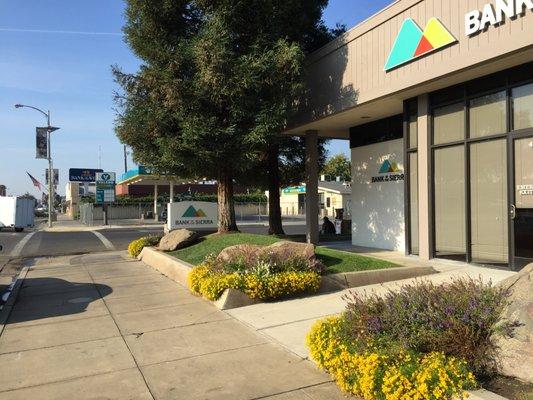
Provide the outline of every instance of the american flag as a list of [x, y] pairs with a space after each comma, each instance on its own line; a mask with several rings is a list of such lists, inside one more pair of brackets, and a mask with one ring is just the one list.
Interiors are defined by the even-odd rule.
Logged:
[[38, 188], [41, 192], [42, 190], [42, 184], [38, 181], [30, 174], [27, 171], [27, 173], [31, 180], [34, 186]]

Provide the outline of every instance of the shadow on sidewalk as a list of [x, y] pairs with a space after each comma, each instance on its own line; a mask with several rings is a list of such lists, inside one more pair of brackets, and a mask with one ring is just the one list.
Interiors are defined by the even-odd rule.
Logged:
[[10, 324], [19, 323], [43, 319], [84, 313], [87, 309], [90, 303], [97, 301], [113, 292], [112, 288], [103, 284], [76, 282], [72, 282], [58, 278], [26, 278], [19, 292], [12, 312], [7, 323]]

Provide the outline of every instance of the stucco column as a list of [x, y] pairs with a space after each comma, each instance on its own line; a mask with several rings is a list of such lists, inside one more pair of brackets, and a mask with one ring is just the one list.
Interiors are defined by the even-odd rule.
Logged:
[[157, 222], [158, 216], [157, 210], [158, 196], [158, 185], [156, 184], [154, 184], [154, 202], [153, 206], [154, 220], [156, 220]]
[[424, 260], [430, 260], [430, 248], [431, 244], [430, 235], [430, 196], [429, 192], [430, 188], [429, 181], [430, 178], [428, 169], [429, 163], [430, 152], [428, 140], [430, 115], [429, 104], [429, 96], [426, 94], [418, 97], [418, 168], [419, 224], [419, 257]]
[[305, 205], [306, 209], [306, 225], [307, 243], [318, 244], [319, 238], [319, 234], [318, 215], [319, 211], [318, 204], [318, 181], [319, 177], [318, 164], [318, 131], [307, 131], [305, 136], [306, 152], [305, 166], [306, 172], [306, 201]]
[[173, 181], [171, 181], [169, 182], [170, 190], [170, 198], [169, 202], [172, 203], [174, 202], [174, 185]]

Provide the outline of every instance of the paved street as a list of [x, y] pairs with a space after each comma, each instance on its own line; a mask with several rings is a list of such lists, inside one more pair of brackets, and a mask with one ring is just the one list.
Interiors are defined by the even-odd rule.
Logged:
[[[126, 227], [118, 229], [107, 229], [92, 231], [81, 231], [73, 229], [69, 231], [50, 231], [40, 230], [26, 231], [18, 233], [10, 230], [0, 231], [0, 243], [5, 247], [0, 256], [7, 257], [50, 256], [78, 254], [115, 250], [125, 250], [131, 241], [144, 236], [158, 234], [164, 232], [161, 225], [152, 227]], [[259, 225], [241, 225], [240, 230], [244, 232], [262, 234], [268, 234], [268, 226]], [[305, 224], [288, 224], [285, 228], [286, 235], [305, 234]]]
[[140, 262], [125, 258], [124, 252], [109, 252], [92, 255], [28, 259], [29, 268], [6, 326], [0, 338], [0, 399], [244, 399], [260, 398], [281, 400], [316, 399], [338, 399], [343, 398], [328, 376], [318, 371], [312, 363], [279, 346], [263, 335], [252, 330], [202, 299], [192, 296], [187, 290]]

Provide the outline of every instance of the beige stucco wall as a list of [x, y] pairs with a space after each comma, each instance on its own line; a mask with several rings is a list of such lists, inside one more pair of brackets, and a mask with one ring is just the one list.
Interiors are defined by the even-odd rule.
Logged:
[[[343, 208], [345, 211], [344, 219], [349, 219], [350, 215], [349, 213], [351, 205], [351, 195], [344, 195], [319, 189], [319, 194], [324, 194], [324, 209], [320, 210], [322, 216], [335, 217], [335, 209]], [[285, 194], [281, 193], [280, 202], [282, 214], [287, 216], [300, 215], [305, 214], [305, 208], [298, 209], [298, 194]], [[330, 207], [326, 207], [327, 203], [327, 198], [330, 198]]]
[[[310, 56], [307, 67], [309, 91], [307, 105], [290, 126], [288, 133], [299, 134], [308, 129], [317, 129], [326, 136], [345, 135], [349, 127], [401, 112], [402, 100], [424, 93], [533, 60], [533, 11], [527, 11], [521, 16], [513, 20], [507, 19], [498, 27], [491, 26], [485, 31], [471, 37], [465, 35], [464, 17], [466, 13], [476, 9], [480, 10], [491, 0], [400, 0], [356, 27]], [[423, 30], [428, 20], [433, 17], [437, 17], [457, 39], [458, 43], [423, 57], [389, 72], [384, 72], [384, 66], [403, 21], [409, 17], [414, 19]], [[325, 118], [334, 114], [336, 118]]]

